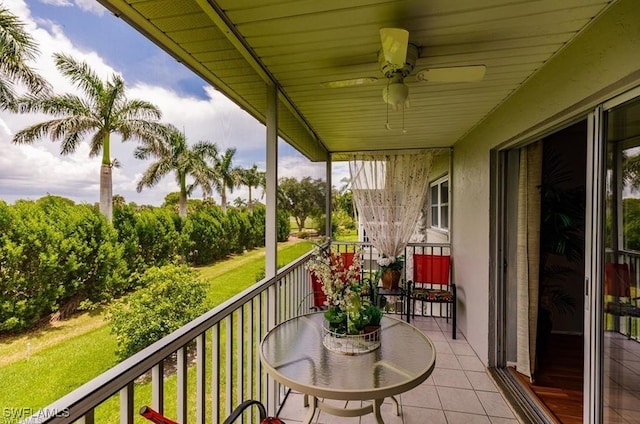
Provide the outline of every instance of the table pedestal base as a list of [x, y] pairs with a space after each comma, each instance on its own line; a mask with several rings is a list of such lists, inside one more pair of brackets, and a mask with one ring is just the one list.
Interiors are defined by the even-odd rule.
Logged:
[[[378, 424], [384, 424], [381, 414], [380, 409], [384, 399], [374, 399], [372, 404], [358, 408], [347, 408], [348, 400], [345, 404], [345, 407], [341, 408], [326, 403], [313, 396], [304, 395], [304, 406], [309, 408], [308, 414], [304, 421], [305, 424], [311, 424], [315, 414], [318, 409], [334, 416], [347, 417], [353, 417], [362, 416], [371, 413], [375, 415]], [[392, 396], [391, 399], [394, 404], [395, 413], [398, 417], [400, 414], [399, 405], [395, 397]], [[309, 397], [311, 400], [309, 403]]]

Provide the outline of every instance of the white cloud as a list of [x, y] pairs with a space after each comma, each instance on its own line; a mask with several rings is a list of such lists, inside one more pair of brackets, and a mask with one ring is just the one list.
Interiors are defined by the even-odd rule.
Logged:
[[68, 7], [73, 6], [73, 3], [69, 0], [40, 0], [41, 3], [55, 6], [64, 7]]
[[[95, 0], [75, 0], [75, 4], [81, 9], [99, 16], [101, 16], [107, 11], [104, 7]], [[65, 0], [60, 0], [63, 1]]]

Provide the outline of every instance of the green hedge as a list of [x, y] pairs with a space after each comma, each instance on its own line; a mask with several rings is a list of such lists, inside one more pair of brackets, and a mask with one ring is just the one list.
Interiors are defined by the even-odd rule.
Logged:
[[67, 199], [50, 196], [36, 201], [19, 201], [13, 206], [8, 206], [5, 202], [0, 203], [0, 331], [17, 331], [29, 328], [43, 317], [68, 303], [76, 305], [86, 301], [99, 302], [109, 298], [121, 291], [125, 266], [122, 256], [123, 250], [117, 239], [117, 233], [95, 209], [86, 205], [76, 205]]
[[[229, 208], [226, 213], [214, 205], [201, 205], [183, 220], [169, 208], [138, 207], [127, 205], [114, 207], [113, 225], [109, 224], [94, 206], [76, 204], [69, 199], [53, 196], [48, 196], [36, 201], [19, 201], [11, 206], [0, 200], [0, 332], [15, 332], [30, 328], [44, 317], [64, 307], [66, 312], [72, 312], [79, 306], [107, 301], [135, 289], [145, 287], [148, 281], [141, 277], [149, 268], [181, 263], [200, 265], [208, 264], [232, 254], [263, 246], [265, 239], [265, 207], [258, 204], [252, 211]], [[287, 240], [290, 228], [288, 214], [279, 211], [277, 234], [279, 241]]]

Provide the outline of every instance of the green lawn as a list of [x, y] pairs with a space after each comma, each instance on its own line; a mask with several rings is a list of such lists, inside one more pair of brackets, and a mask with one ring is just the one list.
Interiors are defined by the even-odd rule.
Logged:
[[[0, 398], [4, 408], [41, 408], [68, 393], [116, 364], [115, 339], [110, 333], [102, 312], [82, 314], [69, 320], [23, 335], [0, 340]], [[265, 248], [259, 249], [198, 269], [202, 277], [210, 282], [208, 294], [214, 305], [218, 304], [255, 283], [257, 274], [264, 268]], [[279, 244], [278, 263], [286, 264], [310, 250], [314, 244], [307, 242], [288, 242]], [[100, 415], [112, 416], [113, 410], [117, 410], [115, 405], [101, 407]], [[149, 388], [141, 387], [140, 394], [144, 397]]]

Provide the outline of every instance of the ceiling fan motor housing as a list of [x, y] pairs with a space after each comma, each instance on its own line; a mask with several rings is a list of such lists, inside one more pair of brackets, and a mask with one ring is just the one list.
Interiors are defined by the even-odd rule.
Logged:
[[419, 51], [418, 47], [412, 44], [408, 44], [406, 58], [402, 66], [388, 62], [385, 58], [384, 52], [381, 49], [378, 53], [378, 59], [380, 70], [386, 78], [395, 80], [404, 78], [410, 74], [414, 68], [417, 59], [419, 55]]

